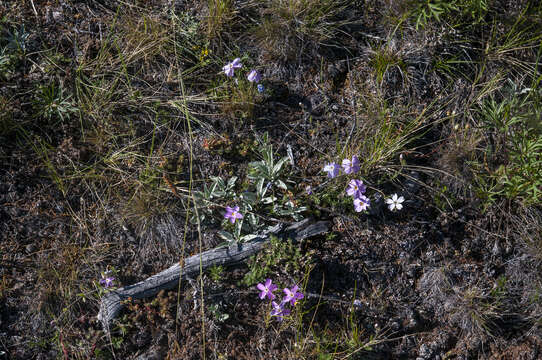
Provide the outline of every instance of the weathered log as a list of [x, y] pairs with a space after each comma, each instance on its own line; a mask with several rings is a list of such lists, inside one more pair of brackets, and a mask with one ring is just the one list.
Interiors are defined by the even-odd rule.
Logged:
[[98, 317], [102, 324], [105, 331], [109, 332], [109, 326], [122, 309], [124, 300], [131, 298], [138, 299], [150, 297], [155, 295], [162, 290], [175, 288], [180, 280], [200, 273], [200, 258], [202, 269], [220, 265], [229, 266], [239, 263], [260, 251], [269, 241], [271, 236], [276, 236], [282, 239], [290, 239], [297, 241], [328, 232], [329, 223], [324, 220], [310, 225], [307, 219], [287, 227], [282, 222], [267, 232], [248, 242], [239, 244], [234, 244], [228, 247], [221, 247], [209, 250], [192, 256], [184, 260], [182, 268], [180, 262], [169, 268], [138, 283], [110, 291], [102, 297]]

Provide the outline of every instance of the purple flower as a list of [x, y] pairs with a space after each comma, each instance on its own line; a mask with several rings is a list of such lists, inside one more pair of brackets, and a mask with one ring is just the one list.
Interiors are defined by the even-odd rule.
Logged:
[[359, 159], [354, 155], [351, 160], [345, 158], [342, 162], [342, 166], [346, 174], [355, 173], [359, 171], [360, 170], [360, 166]]
[[233, 77], [234, 75], [234, 69], [237, 69], [242, 67], [241, 61], [240, 58], [236, 58], [231, 62], [224, 66], [223, 69], [224, 73], [229, 77]]
[[274, 300], [275, 296], [272, 292], [277, 289], [277, 286], [273, 284], [271, 279], [267, 279], [264, 285], [261, 283], [257, 284], [257, 288], [262, 291], [259, 295], [260, 299], [264, 300], [263, 299], [267, 296], [270, 300]]
[[312, 187], [309, 185], [307, 185], [305, 189], [307, 194], [307, 195], [311, 195], [313, 194]]
[[259, 83], [257, 82], [261, 81], [261, 77], [260, 73], [256, 70], [251, 70], [248, 75], [247, 78], [250, 82], [254, 82]]
[[259, 93], [263, 93], [265, 89], [263, 85], [262, 84], [258, 84], [257, 87], [257, 89]]
[[328, 177], [331, 178], [337, 177], [340, 171], [340, 167], [338, 164], [334, 163], [329, 163], [327, 164], [326, 164], [323, 170], [324, 171], [328, 173]]
[[346, 191], [348, 195], [352, 196], [355, 198], [360, 198], [366, 190], [366, 187], [361, 180], [354, 179], [349, 182], [349, 183], [348, 187]]
[[242, 219], [243, 217], [243, 215], [239, 213], [239, 206], [235, 206], [234, 208], [227, 206], [226, 209], [226, 213], [224, 216], [224, 218], [229, 219], [232, 224], [234, 224], [237, 218], [238, 219]]
[[366, 210], [367, 210], [370, 205], [370, 200], [366, 196], [362, 195], [358, 198], [355, 198], [354, 201], [354, 208], [356, 212], [360, 212]]
[[273, 301], [272, 304], [273, 310], [272, 308], [271, 315], [273, 316], [277, 316], [278, 320], [281, 321], [283, 320], [283, 316], [289, 315], [290, 314], [290, 310], [285, 308], [284, 307], [285, 302], [281, 302], [280, 305]]
[[296, 284], [291, 290], [287, 288], [284, 288], [283, 292], [285, 293], [285, 297], [283, 299], [283, 303], [285, 303], [290, 302], [292, 306], [295, 306], [297, 300], [304, 298], [304, 295], [300, 292], [298, 292], [298, 287]]
[[116, 279], [113, 277], [108, 277], [100, 279], [100, 284], [106, 288], [112, 287], [114, 285], [113, 282]]

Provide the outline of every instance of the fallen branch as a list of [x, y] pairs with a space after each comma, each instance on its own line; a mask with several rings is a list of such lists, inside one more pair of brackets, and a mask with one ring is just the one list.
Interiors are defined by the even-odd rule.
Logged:
[[139, 299], [153, 296], [162, 290], [174, 288], [178, 284], [179, 280], [199, 274], [201, 260], [203, 269], [218, 265], [231, 266], [241, 262], [260, 251], [269, 241], [271, 236], [297, 241], [328, 232], [330, 224], [324, 220], [310, 225], [307, 219], [287, 227], [282, 223], [275, 226], [271, 230], [248, 242], [229, 246], [212, 249], [190, 257], [184, 260], [184, 266], [178, 263], [163, 271], [135, 284], [112, 290], [102, 297], [98, 317], [102, 324], [105, 331], [109, 333], [109, 326], [123, 308], [123, 301], [130, 298]]

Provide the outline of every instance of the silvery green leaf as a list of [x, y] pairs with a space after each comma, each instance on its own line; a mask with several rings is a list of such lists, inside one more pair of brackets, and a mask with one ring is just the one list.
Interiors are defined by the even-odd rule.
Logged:
[[273, 174], [277, 175], [279, 174], [282, 167], [287, 160], [288, 162], [288, 157], [285, 157], [280, 160], [279, 161], [273, 168]]
[[238, 178], [239, 177], [235, 176], [233, 177], [228, 180], [227, 187], [229, 189], [233, 188], [234, 185]]
[[246, 192], [242, 193], [241, 198], [248, 204], [252, 205], [256, 203], [257, 201], [257, 196], [255, 193], [246, 191], [248, 192]]
[[210, 199], [212, 198], [217, 186], [217, 182], [213, 183], [208, 192], [208, 196], [206, 196]]
[[250, 235], [245, 235], [241, 237], [241, 241], [246, 242], [254, 239], [258, 237], [258, 235], [252, 234], [248, 234]]
[[258, 220], [255, 215], [251, 213], [247, 216], [249, 224], [253, 227], [257, 227], [258, 223]]
[[243, 226], [244, 221], [242, 220], [244, 219], [239, 219], [241, 220], [236, 221], [235, 225], [235, 229], [234, 238], [238, 239], [240, 238], [241, 230]]
[[275, 210], [276, 214], [282, 216], [290, 215], [294, 213], [291, 209], [280, 209], [280, 208]]
[[253, 170], [261, 168], [262, 165], [264, 165], [264, 162], [262, 161], [256, 161], [248, 163], [249, 169]]
[[278, 180], [276, 181], [277, 187], [278, 187], [284, 190], [287, 190], [287, 186], [282, 180]]
[[263, 187], [265, 179], [263, 178], [258, 178], [256, 185], [257, 193], [260, 198], [264, 196], [266, 191], [266, 188], [265, 191]]
[[300, 221], [304, 218], [302, 216], [296, 213], [295, 213], [291, 215], [294, 220], [296, 221]]
[[267, 204], [273, 203], [273, 202], [277, 200], [277, 198], [273, 196], [270, 196], [262, 199], [262, 203]]
[[288, 144], [287, 147], [287, 153], [290, 163], [290, 165], [295, 166], [294, 158], [292, 149], [291, 145]]
[[223, 239], [229, 242], [233, 242], [235, 240], [233, 234], [230, 233], [225, 231], [218, 231], [217, 234]]
[[212, 193], [212, 196], [217, 197], [223, 197], [227, 194], [222, 190], [217, 190]]
[[216, 184], [222, 189], [226, 188], [225, 187], [225, 184], [223, 179], [221, 177], [215, 176], [211, 176], [213, 177], [210, 177], [212, 181]]

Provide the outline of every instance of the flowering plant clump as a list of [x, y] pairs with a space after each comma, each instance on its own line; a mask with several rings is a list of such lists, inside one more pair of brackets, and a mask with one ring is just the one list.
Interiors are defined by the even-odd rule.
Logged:
[[[285, 295], [280, 303], [272, 301], [272, 309], [269, 315], [276, 317], [278, 321], [282, 321], [284, 317], [290, 314], [292, 311], [285, 306], [289, 303], [292, 307], [296, 305], [297, 301], [304, 298], [304, 294], [298, 291], [299, 287], [295, 284], [291, 289], [287, 288], [282, 289]], [[268, 278], [264, 284], [260, 283], [256, 285], [260, 292], [259, 297], [263, 300], [267, 296], [271, 300], [275, 299], [275, 296], [272, 292], [277, 289], [277, 286], [272, 284], [272, 280]]]
[[346, 190], [346, 193], [354, 198], [353, 202], [355, 212], [359, 212], [367, 210], [370, 205], [370, 199], [364, 195], [366, 190], [366, 186], [364, 185], [362, 180], [353, 179], [350, 182]]
[[223, 68], [224, 73], [229, 77], [233, 77], [234, 75], [234, 69], [237, 69], [242, 68], [241, 58], [236, 58], [231, 62], [225, 65]]
[[[370, 205], [370, 201], [368, 197], [364, 195], [366, 188], [362, 180], [352, 179], [349, 183], [346, 192], [348, 195], [353, 197], [354, 209], [357, 213], [368, 209]], [[342, 160], [342, 169], [345, 174], [352, 174], [360, 171], [360, 162], [357, 156], [353, 155], [350, 159], [347, 158]], [[329, 178], [333, 178], [339, 175], [341, 168], [337, 163], [327, 163], [324, 168], [323, 171], [327, 172]]]
[[229, 220], [233, 225], [237, 219], [242, 219], [243, 217], [244, 216], [240, 213], [239, 212], [239, 206], [236, 206], [232, 208], [228, 206], [226, 208], [226, 213], [224, 214], [224, 218]]
[[[360, 163], [358, 157], [354, 154], [351, 159], [342, 159], [342, 167], [343, 171], [347, 174], [357, 173], [360, 169]], [[341, 166], [336, 163], [329, 163], [325, 165], [323, 171], [328, 172], [328, 177], [331, 178], [338, 176], [341, 170]]]
[[398, 197], [397, 194], [393, 194], [392, 197], [385, 200], [388, 205], [389, 210], [392, 211], [397, 210], [401, 210], [403, 206], [402, 203], [405, 200], [403, 196]]

